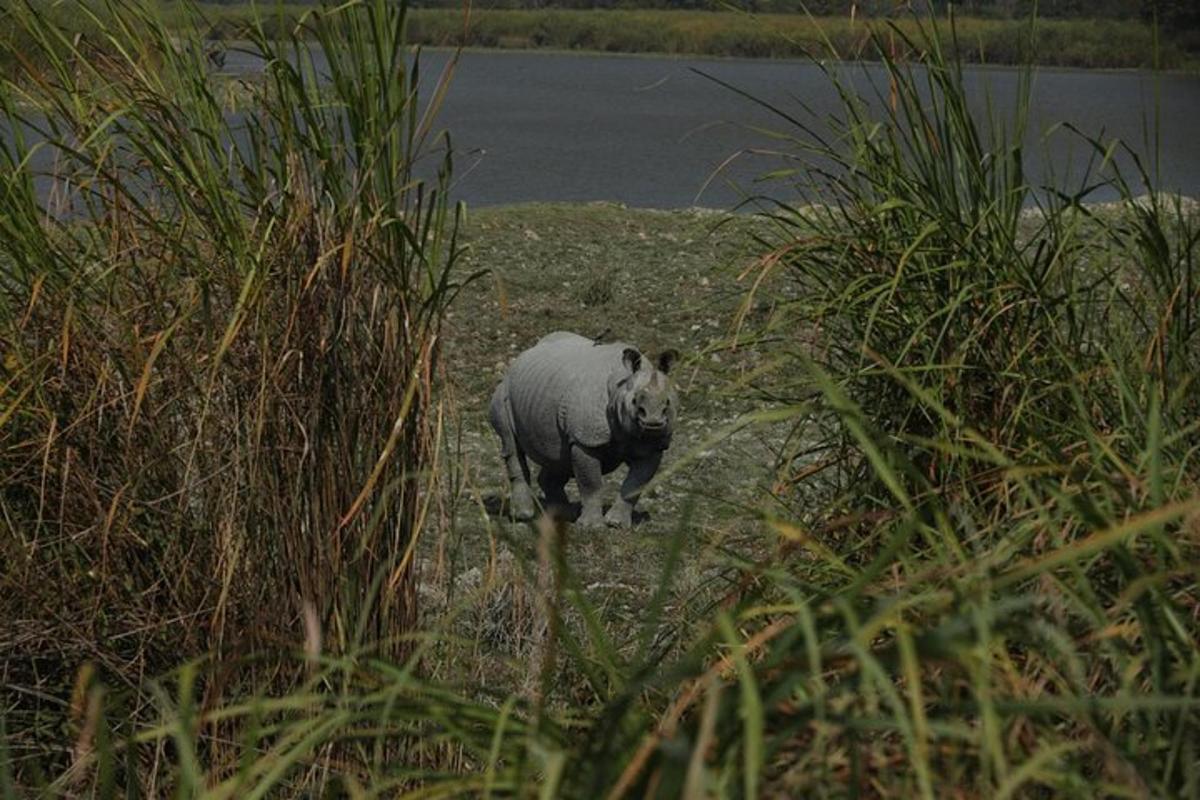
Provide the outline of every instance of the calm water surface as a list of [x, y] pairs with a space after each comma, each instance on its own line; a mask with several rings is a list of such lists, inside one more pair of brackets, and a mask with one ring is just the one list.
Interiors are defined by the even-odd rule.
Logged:
[[[778, 143], [751, 129], [757, 125], [786, 131], [787, 123], [729, 89], [697, 73], [701, 71], [799, 115], [804, 106], [819, 116], [836, 112], [838, 99], [820, 68], [808, 62], [694, 59], [533, 53], [473, 52], [464, 54], [441, 118], [459, 152], [457, 196], [475, 205], [531, 201], [615, 201], [641, 207], [728, 206], [763, 187], [754, 178], [781, 166], [780, 159], [744, 151], [780, 148]], [[1034, 80], [1026, 169], [1032, 179], [1076, 186], [1091, 150], [1060, 125], [1070, 123], [1088, 134], [1124, 140], [1141, 153], [1157, 152], [1161, 188], [1200, 196], [1200, 77], [1048, 69], [1039, 71]], [[1019, 81], [1015, 70], [977, 67], [968, 74], [971, 99], [980, 113], [985, 113], [989, 96], [996, 109], [1011, 109]], [[423, 71], [442, 67], [448, 55], [426, 52]], [[846, 67], [864, 88], [868, 82], [861, 67]], [[1113, 197], [1113, 192], [1098, 192], [1094, 199]], [[1157, 107], [1158, 139], [1153, 139]], [[879, 76], [873, 66], [865, 74]]]
[[[530, 201], [614, 201], [641, 207], [729, 206], [764, 188], [755, 178], [782, 165], [780, 158], [752, 151], [777, 150], [781, 145], [753, 128], [788, 129], [787, 123], [733, 91], [698, 73], [705, 73], [798, 115], [805, 108], [819, 117], [838, 111], [838, 99], [822, 70], [809, 62], [700, 59], [514, 52], [471, 52], [463, 54], [441, 117], [441, 127], [451, 130], [456, 157], [455, 197], [475, 206]], [[1026, 172], [1035, 183], [1075, 186], [1092, 151], [1061, 125], [1068, 122], [1089, 134], [1123, 140], [1142, 153], [1158, 152], [1159, 186], [1200, 197], [1200, 77], [1142, 73], [1043, 69], [1034, 78], [1030, 132], [1026, 140]], [[989, 98], [995, 109], [1011, 109], [1018, 86], [1015, 70], [976, 68], [968, 73], [971, 101], [984, 114]], [[423, 54], [422, 74], [431, 82], [451, 55], [443, 51]], [[881, 75], [877, 67], [843, 66], [864, 90]], [[226, 70], [255, 71], [254, 60], [233, 50], [226, 61]], [[787, 198], [789, 186], [773, 184], [768, 192]], [[1093, 193], [1092, 199], [1111, 199], [1113, 191]]]

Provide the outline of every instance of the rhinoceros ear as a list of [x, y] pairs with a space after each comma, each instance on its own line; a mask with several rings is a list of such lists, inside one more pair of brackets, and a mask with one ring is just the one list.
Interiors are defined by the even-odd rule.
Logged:
[[664, 373], [669, 373], [673, 365], [677, 360], [679, 356], [678, 350], [673, 349], [669, 349], [664, 351], [658, 356], [657, 363], [658, 370]]
[[622, 354], [622, 360], [631, 373], [636, 373], [641, 366], [642, 358], [641, 354], [635, 348], [625, 348]]

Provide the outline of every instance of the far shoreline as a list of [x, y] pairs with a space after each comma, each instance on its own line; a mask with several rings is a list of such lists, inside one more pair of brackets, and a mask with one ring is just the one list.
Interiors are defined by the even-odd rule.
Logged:
[[[668, 61], [704, 61], [718, 63], [758, 63], [791, 64], [807, 66], [882, 67], [884, 62], [866, 59], [848, 60], [825, 60], [801, 56], [759, 57], [697, 53], [682, 53], [615, 51], [543, 47], [519, 48], [515, 47], [461, 46], [413, 43], [408, 46], [423, 53], [450, 55], [455, 53], [514, 56], [568, 56], [594, 58], [599, 57], [624, 60], [633, 59]], [[990, 62], [962, 61], [963, 69], [993, 72], [1013, 72], [1028, 68], [1038, 73], [1135, 75], [1200, 78], [1200, 63], [1192, 66], [1172, 68], [1134, 67], [1092, 67], [1037, 64], [1026, 65]], [[212, 43], [233, 51], [250, 42], [245, 39], [213, 40]], [[220, 74], [236, 77], [244, 73], [222, 69]], [[913, 67], [921, 67], [920, 62], [908, 62]]]
[[[495, 52], [539, 52], [725, 60], [879, 63], [880, 57], [860, 57], [886, 51], [899, 61], [918, 61], [922, 55], [903, 43], [923, 26], [936, 25], [938, 46], [948, 53], [956, 48], [963, 64], [993, 68], [1032, 64], [1049, 69], [1156, 72], [1166, 74], [1200, 74], [1200, 53], [1185, 48], [1181, 38], [1157, 35], [1153, 26], [1140, 21], [1096, 18], [1049, 19], [995, 19], [965, 16], [926, 18], [900, 16], [892, 18], [808, 17], [802, 14], [648, 9], [476, 9], [467, 16], [457, 8], [412, 8], [407, 14], [408, 43], [430, 49]], [[305, 6], [287, 6], [281, 15], [245, 7], [205, 5], [201, 36], [215, 42], [242, 39], [256, 18], [266, 35], [289, 33], [310, 9]], [[167, 23], [183, 29], [196, 21], [168, 17]]]
[[[697, 53], [675, 53], [593, 50], [543, 47], [523, 48], [412, 44], [422, 52], [441, 54], [459, 52], [471, 54], [554, 55], [559, 56], [608, 57], [616, 59], [651, 59], [669, 61], [710, 61], [718, 63], [770, 63], [818, 66], [824, 60], [801, 56], [759, 57]], [[1168, 68], [1138, 67], [1095, 67], [1033, 64], [1028, 65], [988, 62], [962, 61], [963, 68], [1000, 72], [1017, 71], [1028, 67], [1037, 72], [1111, 74], [1144, 74], [1148, 76], [1160, 75], [1176, 77], [1200, 77], [1200, 63], [1188, 67]], [[883, 61], [859, 59], [855, 60], [827, 60], [824, 64], [854, 67], [883, 66]], [[920, 67], [919, 63], [911, 62], [911, 66]]]

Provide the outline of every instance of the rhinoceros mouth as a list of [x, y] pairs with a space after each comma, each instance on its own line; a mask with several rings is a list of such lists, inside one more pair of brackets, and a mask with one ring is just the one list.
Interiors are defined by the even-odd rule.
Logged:
[[665, 432], [668, 428], [668, 423], [664, 421], [662, 422], [655, 422], [643, 421], [638, 423], [640, 428], [645, 433], [655, 434]]

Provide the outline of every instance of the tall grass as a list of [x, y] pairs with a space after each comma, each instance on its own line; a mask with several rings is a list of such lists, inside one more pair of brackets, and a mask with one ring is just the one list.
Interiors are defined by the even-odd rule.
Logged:
[[[6, 715], [13, 758], [61, 737], [59, 703], [76, 679], [68, 671], [87, 660], [106, 684], [131, 690], [127, 719], [145, 721], [157, 713], [143, 680], [190, 658], [209, 659], [195, 683], [200, 709], [257, 688], [290, 684], [296, 671], [270, 655], [305, 645], [316, 653], [355, 654], [365, 647], [400, 656], [414, 621], [413, 554], [436, 488], [438, 409], [434, 388], [442, 313], [456, 292], [459, 212], [447, 199], [451, 157], [433, 128], [449, 72], [422, 98], [417, 61], [405, 44], [405, 6], [370, 0], [314, 10], [282, 41], [252, 28], [250, 46], [267, 66], [245, 114], [229, 114], [219, 98], [201, 42], [164, 26], [153, 3], [113, 1], [77, 9], [90, 33], [78, 38], [40, 13], [39, 3], [18, 3], [6, 13], [22, 42], [0, 87], [6, 130], [0, 154], [0, 343], [0, 521], [5, 565], [0, 588]], [[240, 673], [218, 666], [230, 658], [260, 656]], [[229, 750], [217, 736], [207, 757], [218, 763]]]
[[[817, 120], [775, 108], [788, 127], [781, 144], [798, 165], [790, 187], [802, 199], [774, 206], [775, 233], [763, 240], [758, 279], [780, 286], [780, 311], [763, 330], [743, 329], [745, 344], [768, 353], [780, 368], [759, 380], [797, 419], [781, 469], [778, 499], [790, 511], [772, 522], [792, 559], [764, 566], [780, 605], [743, 636], [762, 651], [758, 665], [738, 671], [743, 694], [752, 689], [766, 709], [742, 705], [747, 737], [731, 740], [749, 760], [752, 720], [766, 738], [752, 762], [807, 791], [823, 791], [831, 781], [907, 796], [944, 794], [950, 785], [972, 793], [1008, 795], [1038, 786], [1053, 793], [1188, 797], [1200, 781], [1193, 745], [1200, 720], [1197, 577], [1200, 488], [1195, 370], [1200, 349], [1196, 260], [1200, 226], [1194, 206], [1174, 197], [1135, 198], [1133, 186], [1154, 184], [1138, 159], [1128, 180], [1112, 156], [1126, 146], [1096, 141], [1095, 169], [1073, 186], [1039, 187], [1023, 169], [1031, 72], [1025, 69], [1013, 108], [971, 110], [960, 61], [938, 45], [947, 32], [921, 20], [911, 47], [928, 55], [915, 64], [892, 59], [887, 36], [873, 38], [887, 74], [878, 81], [829, 72], [845, 102], [836, 120]], [[1086, 204], [1098, 183], [1117, 189], [1122, 201], [1105, 209]]]

